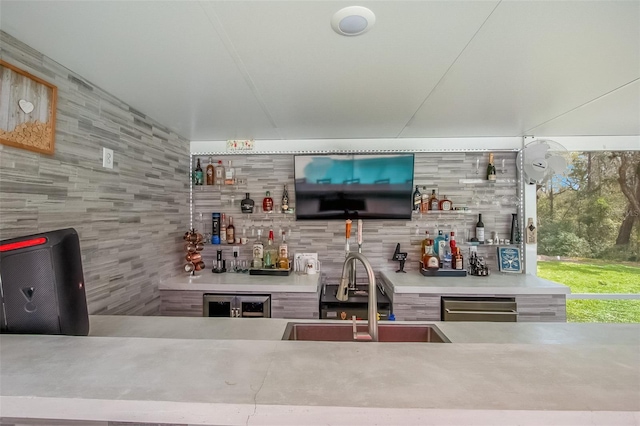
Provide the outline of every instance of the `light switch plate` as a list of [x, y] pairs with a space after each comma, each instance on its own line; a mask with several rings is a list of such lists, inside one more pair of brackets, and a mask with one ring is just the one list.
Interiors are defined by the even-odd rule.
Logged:
[[316, 262], [318, 259], [318, 254], [316, 253], [296, 253], [294, 256], [294, 269], [296, 272], [300, 272], [300, 260], [303, 259], [313, 258]]
[[114, 150], [103, 147], [103, 166], [104, 168], [113, 169], [114, 163], [114, 156], [113, 151]]

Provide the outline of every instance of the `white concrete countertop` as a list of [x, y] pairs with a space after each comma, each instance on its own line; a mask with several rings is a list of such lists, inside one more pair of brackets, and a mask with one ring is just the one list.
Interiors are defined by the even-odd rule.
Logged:
[[4, 418], [35, 418], [195, 424], [289, 425], [314, 424], [481, 424], [485, 425], [616, 424], [638, 425], [640, 416], [640, 324], [548, 324], [436, 323], [453, 343], [298, 342], [280, 340], [289, 320], [265, 319], [122, 317], [92, 317], [90, 337], [0, 335], [0, 407]]
[[304, 293], [317, 293], [320, 283], [320, 274], [308, 275], [293, 272], [287, 276], [250, 275], [246, 273], [235, 273], [231, 272], [215, 274], [210, 271], [202, 271], [194, 275], [182, 275], [166, 279], [159, 286], [159, 290], [197, 290], [221, 292], [255, 292], [276, 293], [281, 292]]
[[424, 276], [416, 271], [410, 271], [406, 273], [396, 273], [392, 271], [381, 271], [380, 275], [392, 288], [394, 293], [417, 294], [470, 294], [479, 295], [486, 294], [491, 295], [500, 294], [511, 295], [534, 294], [570, 294], [570, 287], [532, 275], [518, 274], [494, 273], [486, 277], [467, 276], [463, 277], [432, 277]]

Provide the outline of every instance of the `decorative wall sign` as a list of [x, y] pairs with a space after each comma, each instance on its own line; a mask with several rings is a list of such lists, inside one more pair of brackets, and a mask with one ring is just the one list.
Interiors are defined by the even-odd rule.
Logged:
[[32, 151], [48, 154], [53, 154], [54, 150], [57, 87], [12, 65], [0, 60], [0, 143]]
[[521, 263], [521, 254], [519, 248], [505, 247], [498, 247], [498, 264], [500, 272], [520, 273], [522, 272]]

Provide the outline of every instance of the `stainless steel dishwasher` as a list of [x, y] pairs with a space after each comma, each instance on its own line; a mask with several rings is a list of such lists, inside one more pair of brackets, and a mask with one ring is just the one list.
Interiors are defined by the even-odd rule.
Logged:
[[441, 319], [444, 321], [477, 321], [500, 322], [517, 322], [517, 305], [514, 298], [490, 297], [441, 297]]

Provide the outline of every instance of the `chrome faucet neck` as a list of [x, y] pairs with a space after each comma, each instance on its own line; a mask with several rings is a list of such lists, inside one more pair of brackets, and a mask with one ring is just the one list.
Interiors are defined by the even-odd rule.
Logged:
[[367, 258], [361, 253], [350, 252], [346, 257], [343, 265], [343, 269], [339, 287], [336, 296], [337, 300], [344, 301], [348, 300], [348, 294], [349, 274], [351, 269], [351, 265], [355, 266], [355, 261], [359, 260], [364, 267], [367, 274], [369, 287], [368, 296], [368, 332], [363, 335], [359, 333], [355, 333], [354, 337], [358, 340], [367, 340], [378, 341], [377, 295], [377, 288], [373, 269]]

